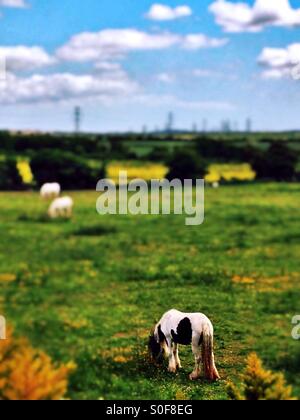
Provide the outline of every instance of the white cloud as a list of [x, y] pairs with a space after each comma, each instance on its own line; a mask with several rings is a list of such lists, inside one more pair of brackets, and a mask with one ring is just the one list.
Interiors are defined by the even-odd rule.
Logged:
[[57, 101], [67, 101], [76, 98], [100, 98], [106, 95], [112, 97], [115, 95], [119, 96], [131, 94], [138, 89], [137, 85], [125, 76], [115, 75], [76, 75], [68, 73], [59, 73], [61, 74], [42, 75], [36, 74], [26, 78], [21, 78], [9, 73], [6, 82], [5, 88], [0, 90], [0, 103], [6, 105], [20, 103], [33, 103], [38, 102], [43, 103]]
[[[28, 7], [26, 1], [24, 0], [0, 0], [0, 8], [26, 8]], [[0, 17], [2, 17], [1, 11], [0, 13]]]
[[212, 70], [206, 69], [195, 69], [192, 71], [192, 75], [197, 78], [208, 78], [212, 77], [213, 78], [217, 77], [221, 77], [222, 75], [223, 74]]
[[184, 5], [173, 8], [169, 6], [161, 4], [156, 4], [152, 5], [149, 11], [146, 15], [147, 18], [151, 20], [160, 21], [166, 21], [173, 20], [185, 17], [189, 17], [193, 14], [192, 9], [188, 6]]
[[[65, 45], [58, 49], [54, 58], [41, 47], [28, 47], [24, 46], [6, 47], [0, 47], [0, 57], [6, 57], [8, 75], [5, 89], [0, 91], [0, 100], [2, 104], [59, 101], [69, 100], [77, 97], [88, 98], [103, 97], [104, 95], [112, 97], [126, 95], [140, 89], [136, 82], [130, 79], [122, 67], [119, 61], [132, 51], [161, 50], [173, 47], [184, 49], [194, 49], [215, 47], [224, 45], [224, 41], [209, 38], [201, 34], [189, 35], [180, 35], [166, 32], [153, 34], [131, 29], [126, 30], [105, 30], [98, 33], [83, 33], [75, 36]], [[62, 61], [93, 63], [94, 68], [90, 74], [78, 75], [67, 73], [33, 74], [29, 76], [20, 75], [20, 72], [32, 72], [50, 65], [61, 64]], [[166, 83], [172, 80], [165, 75], [161, 75], [160, 80]]]
[[122, 67], [121, 67], [120, 63], [116, 62], [104, 61], [99, 61], [101, 62], [96, 62], [94, 66], [96, 70], [103, 72], [108, 72], [112, 71], [114, 72], [118, 71], [122, 71]]
[[28, 6], [24, 0], [0, 0], [0, 7], [20, 8], [24, 8]]
[[133, 29], [119, 29], [111, 30], [107, 29], [96, 33], [83, 33], [73, 36], [68, 43], [57, 50], [57, 55], [61, 60], [82, 62], [89, 61], [106, 61], [112, 59], [117, 59], [122, 57], [127, 53], [131, 51], [162, 49], [168, 48], [178, 43], [178, 36], [169, 33], [157, 34], [150, 34]]
[[267, 69], [263, 71], [262, 76], [265, 79], [279, 79], [289, 77], [292, 75], [292, 71], [300, 62], [300, 43], [292, 44], [285, 48], [264, 48], [258, 58], [258, 63]]
[[168, 32], [156, 33], [149, 33], [133, 29], [114, 29], [110, 30], [104, 30], [97, 33], [83, 33], [73, 36], [68, 43], [57, 50], [57, 56], [60, 60], [81, 62], [92, 61], [96, 61], [100, 63], [102, 61], [116, 60], [122, 58], [131, 51], [163, 50], [176, 46], [180, 48], [194, 50], [202, 48], [211, 48], [220, 47], [226, 44], [228, 40], [222, 39], [210, 38], [202, 34], [181, 35]]
[[244, 2], [233, 3], [233, 2], [225, 0], [215, 0], [208, 9], [214, 14], [217, 23], [227, 32], [258, 32], [269, 26], [276, 26], [291, 27], [300, 26], [300, 9], [293, 9], [290, 4], [289, 0], [255, 0], [253, 7]]
[[290, 76], [291, 74], [290, 70], [286, 69], [269, 69], [271, 70], [267, 70], [263, 71], [261, 75], [262, 79], [269, 80], [277, 80], [285, 78]]
[[204, 48], [216, 48], [224, 46], [228, 43], [228, 39], [224, 39], [212, 38], [205, 36], [207, 35], [199, 34], [189, 34], [182, 38], [181, 44], [182, 48], [190, 50], [196, 50]]
[[258, 58], [258, 62], [262, 65], [273, 67], [288, 67], [296, 65], [300, 62], [300, 43], [292, 44], [286, 48], [264, 48], [262, 52]]
[[37, 103], [44, 104], [59, 102], [60, 103], [67, 103], [79, 99], [86, 104], [89, 101], [97, 101], [104, 106], [112, 106], [124, 104], [134, 104], [149, 107], [158, 107], [171, 106], [184, 109], [197, 110], [209, 110], [230, 111], [235, 108], [231, 103], [224, 101], [190, 101], [179, 98], [173, 95], [160, 95], [143, 93], [139, 86], [128, 78], [123, 72], [123, 77], [118, 73], [98, 75], [76, 75], [68, 73], [44, 75], [37, 74], [26, 78], [20, 78], [12, 74], [8, 75], [5, 89], [0, 90], [0, 104], [6, 106], [20, 104], [24, 104], [28, 105]]
[[6, 65], [7, 71], [13, 72], [34, 70], [40, 68], [54, 64], [55, 64], [56, 60], [47, 53], [43, 48], [37, 47], [16, 46], [14, 47], [0, 47], [0, 57], [6, 61]]
[[162, 83], [167, 84], [171, 84], [178, 81], [180, 82], [191, 81], [195, 82], [194, 78], [199, 79], [219, 79], [217, 80], [224, 79], [233, 80], [237, 77], [233, 74], [223, 73], [220, 71], [210, 69], [202, 68], [196, 68], [192, 70], [183, 70], [178, 73], [170, 73], [164, 72], [156, 75], [156, 80]]
[[156, 77], [159, 82], [166, 84], [172, 84], [175, 80], [175, 76], [169, 73], [161, 73], [156, 76]]

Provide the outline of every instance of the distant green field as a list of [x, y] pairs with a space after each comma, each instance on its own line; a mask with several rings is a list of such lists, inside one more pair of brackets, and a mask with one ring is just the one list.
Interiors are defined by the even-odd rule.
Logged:
[[132, 151], [140, 158], [144, 158], [156, 148], [158, 147], [167, 149], [171, 152], [177, 148], [184, 147], [190, 147], [192, 143], [191, 141], [164, 141], [166, 140], [156, 141], [151, 140], [145, 141], [128, 141], [124, 140], [125, 145]]
[[[44, 349], [56, 360], [75, 360], [79, 368], [71, 380], [68, 394], [69, 398], [140, 399], [226, 399], [226, 380], [237, 380], [245, 364], [245, 358], [251, 351], [256, 351], [268, 367], [284, 372], [296, 395], [300, 397], [300, 344], [291, 338], [291, 317], [300, 313], [300, 236], [299, 232], [300, 186], [283, 184], [228, 186], [206, 192], [206, 223], [199, 227], [186, 227], [182, 216], [117, 216], [101, 217], [95, 212], [96, 192], [72, 192], [76, 204], [74, 219], [68, 222], [49, 222], [44, 217], [46, 206], [35, 193], [0, 193], [0, 311], [15, 328], [18, 335], [28, 337], [35, 346]], [[190, 348], [182, 348], [183, 370], [174, 376], [149, 364], [146, 357], [146, 343], [149, 330], [164, 311], [174, 307], [186, 311], [203, 311], [213, 320], [216, 332], [216, 360], [223, 380], [213, 385], [202, 380], [192, 384], [187, 378], [194, 365]], [[6, 274], [16, 274], [16, 281], [6, 281], [14, 277]]]
[[124, 136], [124, 144], [137, 154], [137, 156], [141, 158], [148, 155], [155, 147], [165, 148], [173, 151], [179, 147], [190, 147], [194, 143], [196, 139], [204, 135], [209, 140], [220, 140], [237, 147], [243, 148], [247, 144], [251, 144], [262, 150], [267, 150], [271, 141], [284, 141], [295, 151], [299, 152], [300, 148], [300, 134], [296, 132], [294, 133], [246, 133], [241, 132], [237, 133], [201, 133], [195, 134], [191, 133], [183, 134], [175, 134], [171, 136], [162, 135], [153, 140], [150, 136], [148, 139], [140, 140], [128, 140]]

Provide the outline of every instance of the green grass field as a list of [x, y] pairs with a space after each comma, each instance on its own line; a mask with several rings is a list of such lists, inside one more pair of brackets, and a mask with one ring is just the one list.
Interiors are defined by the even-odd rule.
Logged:
[[[206, 220], [204, 225], [197, 227], [185, 227], [183, 216], [115, 216], [101, 217], [95, 212], [96, 193], [88, 192], [72, 193], [76, 204], [73, 221], [47, 221], [44, 216], [46, 206], [35, 193], [0, 193], [0, 311], [15, 328], [17, 334], [28, 337], [35, 346], [44, 349], [57, 361], [74, 360], [79, 367], [71, 379], [68, 396], [73, 399], [226, 399], [226, 380], [237, 381], [245, 363], [245, 358], [251, 351], [256, 351], [268, 367], [284, 372], [296, 395], [300, 397], [300, 343], [291, 339], [291, 318], [300, 312], [300, 261], [299, 185], [275, 184], [253, 185], [229, 186], [206, 191]], [[187, 378], [194, 365], [190, 348], [182, 348], [183, 370], [174, 376], [149, 364], [146, 355], [146, 343], [149, 330], [165, 311], [174, 307], [180, 310], [206, 313], [214, 322], [216, 335], [216, 360], [223, 380], [213, 385], [202, 380], [192, 383]]]

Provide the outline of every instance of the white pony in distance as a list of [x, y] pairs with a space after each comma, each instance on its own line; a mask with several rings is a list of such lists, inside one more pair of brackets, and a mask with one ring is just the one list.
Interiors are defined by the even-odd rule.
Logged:
[[40, 192], [40, 194], [42, 198], [47, 200], [50, 199], [58, 198], [61, 192], [61, 186], [57, 183], [46, 183], [41, 187]]
[[51, 204], [48, 211], [48, 215], [51, 219], [62, 218], [71, 218], [72, 216], [74, 203], [72, 198], [65, 196], [67, 197], [56, 198]]

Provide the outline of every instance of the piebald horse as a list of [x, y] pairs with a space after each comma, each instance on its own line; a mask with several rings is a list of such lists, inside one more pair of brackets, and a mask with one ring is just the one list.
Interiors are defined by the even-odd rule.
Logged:
[[149, 338], [149, 350], [151, 355], [154, 360], [159, 360], [163, 353], [169, 360], [169, 364], [168, 371], [176, 374], [177, 368], [181, 368], [181, 363], [179, 357], [179, 345], [192, 345], [192, 349], [195, 360], [195, 368], [190, 377], [191, 381], [199, 378], [201, 374], [201, 362], [203, 363], [204, 375], [206, 379], [213, 381], [220, 379], [219, 374], [215, 365], [214, 354], [213, 350], [214, 334], [213, 326], [211, 322], [204, 314], [198, 313], [183, 313], [173, 309], [163, 315], [161, 319], [156, 325]]

